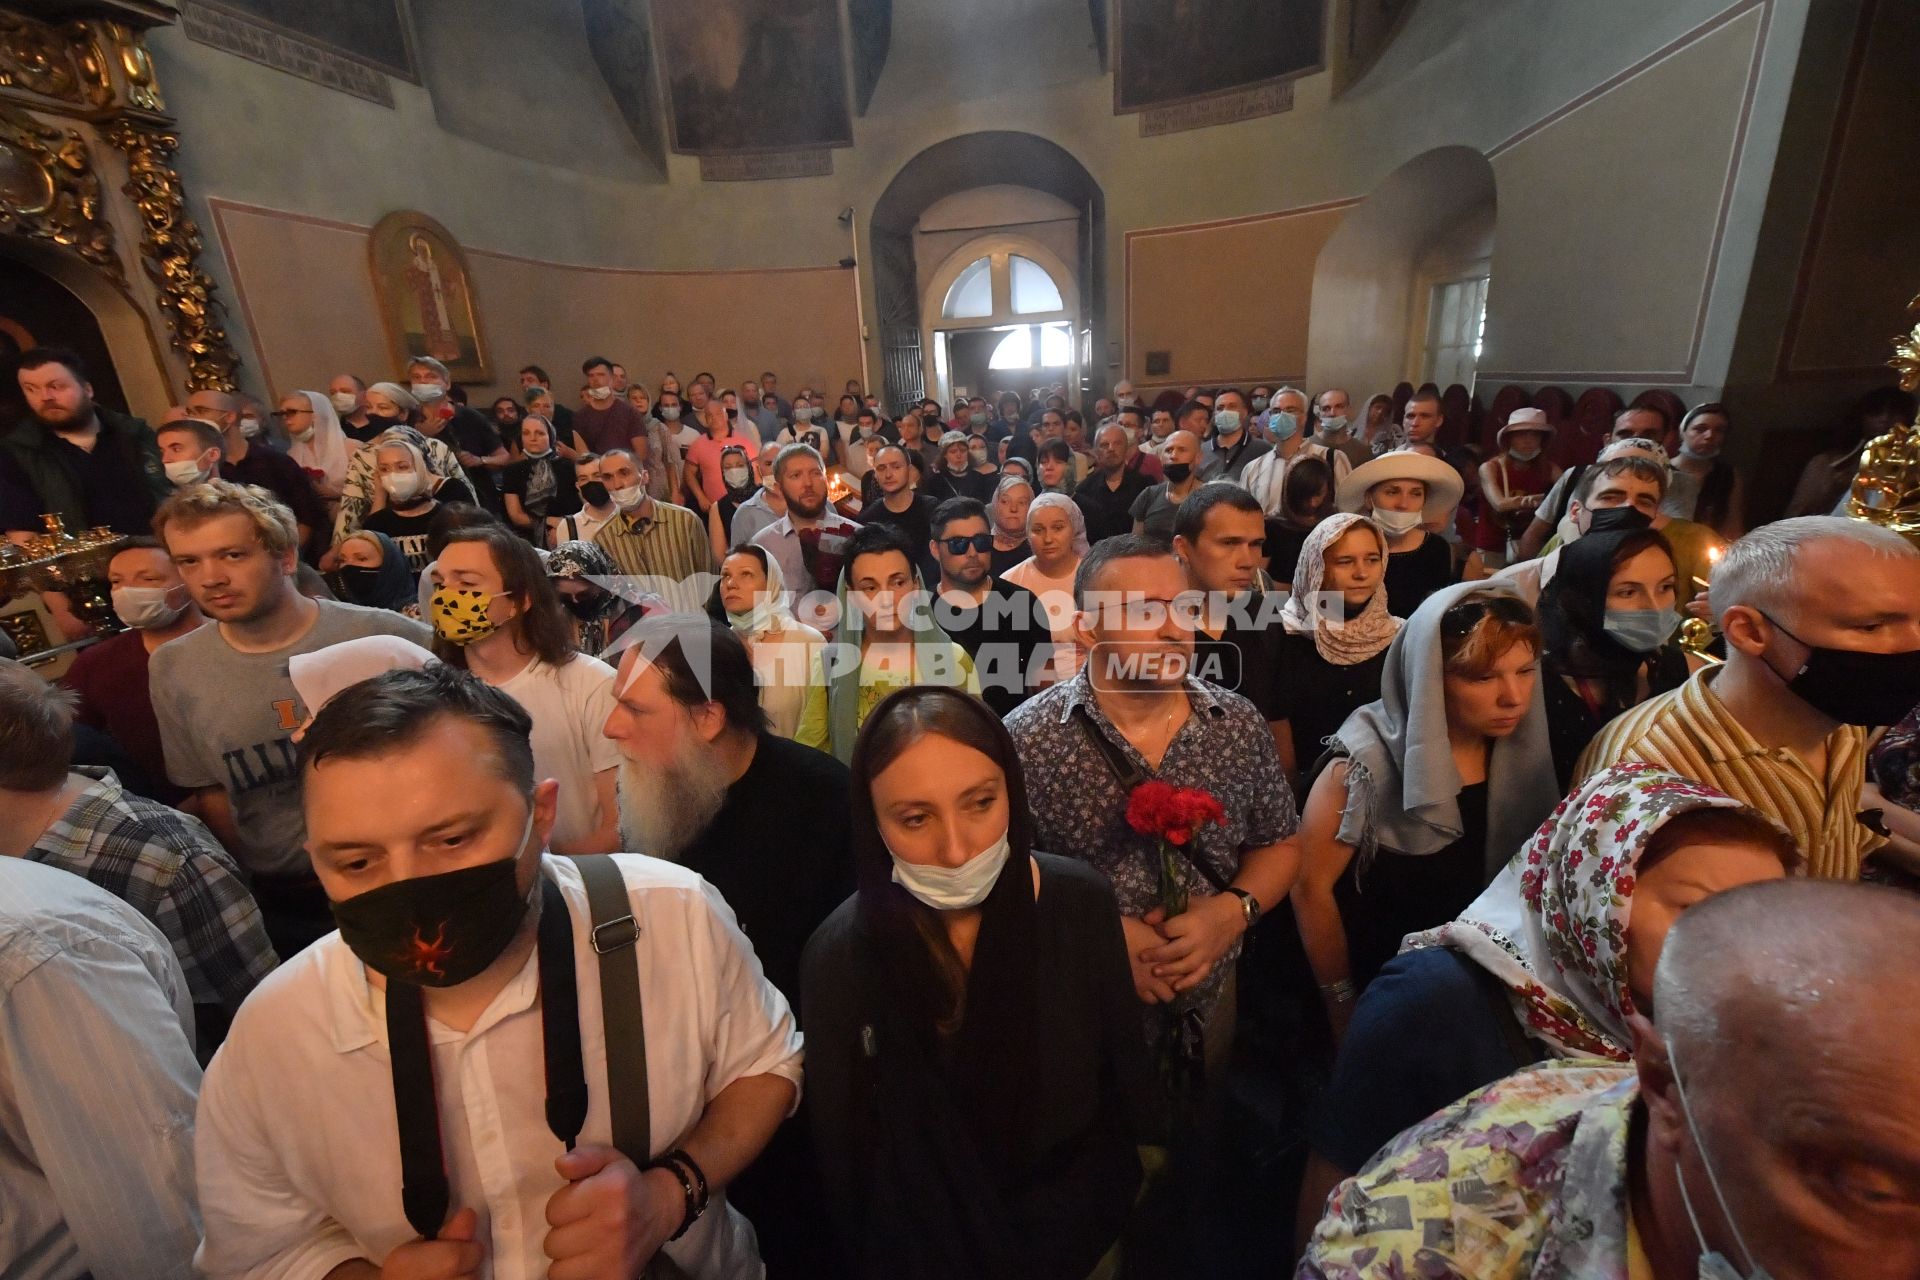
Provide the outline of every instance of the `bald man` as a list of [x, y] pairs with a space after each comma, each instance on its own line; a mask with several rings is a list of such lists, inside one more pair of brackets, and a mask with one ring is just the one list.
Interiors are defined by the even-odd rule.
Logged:
[[1920, 1030], [1920, 899], [1879, 886], [1792, 879], [1734, 888], [1690, 908], [1671, 928], [1655, 974], [1652, 1018], [1633, 1012], [1634, 1060], [1631, 1067], [1572, 1060], [1522, 1072], [1476, 1093], [1403, 1134], [1334, 1193], [1295, 1279], [1413, 1275], [1518, 1280], [1522, 1277], [1690, 1279], [1696, 1276], [1910, 1280], [1920, 1271]]

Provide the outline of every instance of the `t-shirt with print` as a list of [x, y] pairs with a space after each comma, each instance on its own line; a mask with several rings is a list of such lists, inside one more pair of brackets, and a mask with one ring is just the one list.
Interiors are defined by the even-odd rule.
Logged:
[[496, 686], [520, 703], [532, 720], [531, 740], [536, 779], [556, 778], [560, 783], [557, 816], [551, 839], [562, 844], [582, 838], [595, 830], [595, 775], [619, 764], [618, 748], [601, 731], [614, 709], [613, 668], [601, 660], [582, 653], [558, 668], [537, 660], [529, 663], [521, 672]]
[[250, 873], [289, 876], [309, 873], [299, 773], [292, 734], [310, 715], [288, 677], [288, 659], [348, 640], [379, 634], [398, 636], [426, 647], [432, 639], [431, 629], [396, 612], [316, 599], [318, 614], [305, 634], [288, 646], [266, 653], [240, 652], [226, 640], [218, 623], [203, 626], [156, 649], [149, 660], [150, 688], [171, 781], [186, 788], [222, 787], [229, 797], [242, 844], [230, 851]]
[[369, 513], [362, 521], [362, 527], [391, 537], [406, 557], [409, 571], [418, 572], [428, 564], [427, 544], [430, 524], [439, 507], [435, 503], [416, 514], [402, 514], [389, 507]]

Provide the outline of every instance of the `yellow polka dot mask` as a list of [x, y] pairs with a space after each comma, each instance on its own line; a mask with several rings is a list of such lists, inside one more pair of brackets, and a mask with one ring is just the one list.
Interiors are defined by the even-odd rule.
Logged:
[[495, 596], [478, 590], [443, 588], [434, 593], [430, 601], [431, 624], [441, 640], [464, 647], [491, 634], [498, 628], [488, 610]]

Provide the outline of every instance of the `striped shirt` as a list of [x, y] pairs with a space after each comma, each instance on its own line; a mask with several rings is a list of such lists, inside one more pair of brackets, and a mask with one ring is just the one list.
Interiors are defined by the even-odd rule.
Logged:
[[653, 579], [637, 588], [657, 593], [678, 612], [700, 612], [714, 584], [712, 550], [706, 523], [693, 511], [677, 505], [652, 500], [633, 511], [620, 513], [595, 533], [594, 542], [608, 552], [622, 575]]
[[1648, 700], [1611, 721], [1588, 746], [1575, 767], [1574, 786], [1605, 767], [1624, 762], [1650, 762], [1717, 788], [1781, 823], [1807, 856], [1807, 873], [1816, 878], [1858, 880], [1863, 859], [1886, 842], [1858, 820], [1869, 731], [1843, 724], [1827, 737], [1825, 778], [1817, 777], [1803, 759], [1786, 748], [1762, 746], [1732, 715], [1709, 686], [1718, 668], [1707, 668], [1676, 689]]

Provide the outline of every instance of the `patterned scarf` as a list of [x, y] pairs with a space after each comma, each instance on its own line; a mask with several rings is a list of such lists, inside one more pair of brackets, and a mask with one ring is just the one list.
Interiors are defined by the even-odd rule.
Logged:
[[1288, 634], [1311, 634], [1320, 656], [1333, 665], [1347, 666], [1367, 661], [1388, 647], [1403, 623], [1388, 612], [1384, 574], [1374, 593], [1358, 614], [1336, 625], [1322, 615], [1317, 598], [1325, 575], [1325, 554], [1348, 530], [1360, 524], [1379, 536], [1383, 561], [1388, 552], [1385, 534], [1363, 515], [1341, 512], [1323, 519], [1308, 535], [1293, 573], [1292, 592], [1282, 608], [1281, 621]]
[[1453, 948], [1506, 984], [1515, 1013], [1529, 1033], [1561, 1056], [1595, 1056], [1623, 1062], [1631, 1058], [1631, 1036], [1626, 1019], [1635, 1008], [1628, 981], [1626, 937], [1639, 863], [1654, 834], [1676, 815], [1703, 809], [1750, 809], [1719, 791], [1648, 764], [1624, 764], [1599, 773], [1566, 798], [1486, 890], [1453, 923], [1407, 937], [1402, 950], [1441, 946]]

